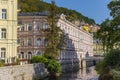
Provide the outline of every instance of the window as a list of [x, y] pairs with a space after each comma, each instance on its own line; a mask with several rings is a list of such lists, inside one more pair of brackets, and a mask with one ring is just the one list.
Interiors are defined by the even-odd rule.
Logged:
[[42, 55], [42, 54], [39, 50], [36, 55]]
[[4, 39], [6, 38], [6, 29], [1, 29], [1, 38]]
[[44, 45], [47, 46], [48, 42], [48, 39], [45, 39], [44, 41]]
[[28, 26], [28, 31], [32, 31], [32, 25], [30, 23]]
[[6, 49], [5, 48], [1, 48], [1, 58], [5, 58], [6, 54]]
[[48, 29], [48, 23], [44, 23], [43, 28], [44, 29]]
[[23, 45], [24, 47], [24, 39], [21, 39], [21, 43], [20, 41], [22, 47]]
[[28, 46], [31, 46], [32, 44], [32, 39], [28, 39]]
[[24, 59], [24, 52], [21, 52], [21, 58]]
[[17, 39], [17, 44], [20, 44], [21, 40], [19, 39]]
[[32, 53], [30, 52], [28, 52], [28, 59], [31, 59], [32, 57]]
[[36, 30], [39, 31], [41, 29], [41, 25], [43, 24], [40, 23], [38, 24], [36, 24]]
[[24, 26], [22, 25], [20, 29], [22, 30], [20, 31], [24, 31]]
[[38, 46], [42, 45], [40, 44], [42, 43], [40, 38], [39, 37], [36, 41], [36, 45]]
[[18, 54], [18, 58], [20, 59], [21, 58], [21, 54]]
[[40, 30], [40, 26], [38, 24], [36, 27], [37, 32], [38, 31]]
[[7, 15], [7, 13], [6, 9], [2, 9], [2, 19], [6, 19]]

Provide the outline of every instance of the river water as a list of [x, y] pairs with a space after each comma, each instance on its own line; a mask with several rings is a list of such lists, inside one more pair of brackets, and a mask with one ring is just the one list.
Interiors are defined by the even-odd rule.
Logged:
[[88, 68], [80, 69], [79, 71], [75, 72], [67, 73], [61, 74], [61, 76], [57, 78], [49, 78], [44, 80], [98, 80], [98, 75], [95, 70], [95, 67], [90, 67]]

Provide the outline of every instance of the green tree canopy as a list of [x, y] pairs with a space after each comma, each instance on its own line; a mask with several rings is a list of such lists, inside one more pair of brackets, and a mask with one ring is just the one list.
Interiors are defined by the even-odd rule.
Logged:
[[110, 13], [111, 16], [116, 17], [119, 15], [120, 15], [120, 0], [115, 0], [111, 1], [108, 5], [108, 10], [109, 8], [111, 12]]
[[50, 13], [50, 16], [49, 14], [47, 21], [48, 19], [49, 27], [50, 27], [48, 31], [47, 29], [47, 33], [46, 36], [48, 39], [48, 43], [45, 50], [45, 55], [46, 57], [56, 59], [58, 57], [59, 57], [60, 52], [61, 48], [65, 45], [65, 39], [64, 34], [60, 28], [56, 26], [56, 23], [58, 19], [56, 15], [56, 6], [54, 1], [52, 1], [52, 5], [50, 5], [50, 11], [49, 9]]
[[97, 38], [101, 40], [103, 44], [103, 47], [104, 49], [107, 48], [106, 50], [109, 50], [115, 48], [120, 48], [120, 33], [119, 35], [120, 31], [120, 0], [113, 0], [115, 1], [111, 1], [108, 5], [108, 7], [110, 10], [111, 11], [110, 14], [113, 18], [114, 19], [110, 20], [107, 19], [103, 22], [102, 23], [100, 29], [101, 30], [98, 30], [96, 37]]

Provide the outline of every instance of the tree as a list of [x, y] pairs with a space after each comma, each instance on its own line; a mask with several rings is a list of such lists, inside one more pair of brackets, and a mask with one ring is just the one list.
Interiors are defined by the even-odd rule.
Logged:
[[113, 27], [111, 25], [111, 20], [107, 19], [101, 24], [101, 26], [99, 30], [98, 29], [96, 36], [95, 37], [101, 41], [103, 46], [103, 51], [105, 52], [111, 50], [109, 49], [113, 49], [113, 46], [115, 41], [113, 39]]
[[110, 15], [114, 18], [111, 20], [106, 19], [101, 25], [101, 29], [99, 30], [98, 30], [97, 34], [99, 35], [97, 35], [100, 40], [102, 41], [103, 45], [103, 49], [107, 48], [105, 49], [108, 51], [114, 48], [120, 48], [120, 0], [113, 0], [115, 1], [111, 1], [108, 5], [108, 8], [111, 10]]
[[[110, 49], [113, 48], [111, 49], [113, 50], [109, 50], [109, 52], [102, 61], [100, 61], [99, 65], [98, 63], [96, 68], [98, 72], [103, 74], [105, 67], [109, 66], [113, 69], [116, 69], [118, 72], [118, 69], [117, 69], [120, 64], [120, 6], [120, 0], [113, 0], [108, 4], [108, 8], [111, 10], [110, 14], [113, 18], [110, 22], [110, 28], [106, 27], [108, 28], [107, 30], [102, 28], [100, 33], [102, 33], [106, 31], [107, 32], [106, 36], [104, 33], [104, 38], [106, 39], [104, 39], [106, 44], [104, 45], [108, 45], [106, 46]], [[114, 79], [116, 80], [120, 80], [117, 76], [117, 79], [114, 71], [113, 73], [112, 71]], [[105, 28], [106, 25], [107, 27], [106, 22], [105, 23], [103, 22], [101, 26]], [[117, 49], [115, 48], [119, 48], [119, 49]], [[115, 51], [114, 48], [116, 49]], [[103, 35], [102, 36], [103, 38]]]
[[56, 26], [56, 25], [58, 18], [56, 15], [56, 6], [54, 1], [52, 1], [52, 5], [50, 5], [50, 15], [48, 16], [48, 20], [47, 18], [50, 27], [46, 35], [47, 39], [48, 39], [48, 43], [45, 50], [45, 55], [46, 57], [56, 59], [58, 56], [59, 58], [59, 52], [60, 54], [61, 47], [63, 47], [65, 43], [64, 35], [60, 28]]
[[108, 5], [108, 8], [111, 10], [110, 15], [115, 18], [116, 17], [119, 15], [120, 15], [120, 0], [113, 0], [115, 1], [111, 1]]
[[120, 31], [120, 0], [113, 0], [115, 1], [111, 1], [108, 5], [108, 7], [111, 11], [110, 14], [113, 18], [111, 25], [112, 27], [113, 25], [114, 31], [114, 38], [116, 43], [115, 44], [117, 48], [120, 48], [120, 33], [119, 35]]

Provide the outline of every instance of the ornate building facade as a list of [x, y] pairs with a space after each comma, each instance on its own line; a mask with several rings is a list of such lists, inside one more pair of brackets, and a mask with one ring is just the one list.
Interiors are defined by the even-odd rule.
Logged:
[[18, 19], [18, 25], [19, 23], [21, 27], [19, 28], [18, 29], [18, 42], [20, 46], [19, 46], [17, 50], [18, 50], [18, 52], [20, 60], [25, 60], [32, 59], [30, 58], [34, 55], [41, 55], [45, 52], [44, 51], [47, 41], [46, 37], [45, 39], [45, 33], [44, 35], [43, 29], [47, 29], [48, 25], [48, 24], [46, 20], [46, 15], [41, 14], [37, 13], [26, 13], [24, 14], [19, 14]]
[[0, 0], [0, 59], [4, 61], [6, 62], [4, 63], [10, 63], [15, 62], [15, 58], [17, 57], [17, 0]]
[[[20, 13], [18, 17], [18, 22], [21, 26], [22, 27], [18, 28], [18, 40], [20, 44], [19, 48], [18, 46], [18, 50], [19, 58], [22, 59], [29, 59], [34, 55], [42, 55], [44, 52], [45, 47], [47, 44], [47, 39], [45, 37], [44, 32], [42, 32], [43, 29], [47, 29], [49, 26], [46, 19], [47, 16], [40, 13]], [[68, 59], [77, 59], [81, 60], [81, 59], [86, 57], [87, 56], [93, 56], [93, 36], [90, 34], [82, 30], [78, 27], [67, 20], [66, 19], [64, 14], [62, 14], [61, 13], [60, 18], [56, 24], [62, 30], [63, 30], [66, 36], [66, 43], [67, 45], [65, 50], [61, 50], [60, 57], [61, 60]]]
[[61, 28], [61, 31], [62, 29], [67, 36], [67, 40], [66, 38], [67, 47], [66, 50], [65, 50], [61, 52], [61, 57], [59, 58], [64, 59], [71, 59], [75, 60], [73, 59], [78, 59], [80, 60], [87, 57], [88, 56], [93, 56], [93, 35], [92, 35], [89, 33], [81, 29], [67, 20], [66, 19], [64, 14], [61, 14], [59, 21], [57, 22], [57, 26]]

